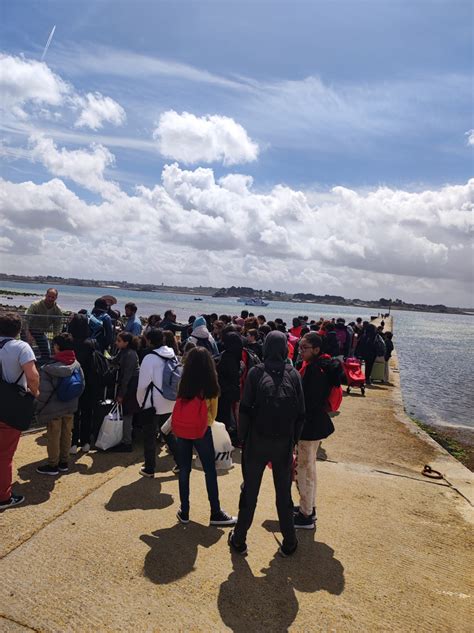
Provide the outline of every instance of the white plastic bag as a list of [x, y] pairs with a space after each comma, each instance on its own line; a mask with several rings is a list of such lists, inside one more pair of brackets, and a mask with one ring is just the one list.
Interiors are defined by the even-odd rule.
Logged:
[[104, 450], [109, 449], [117, 445], [122, 441], [123, 435], [123, 418], [122, 407], [116, 403], [108, 414], [104, 418], [94, 447]]
[[[232, 453], [234, 449], [228, 433], [225, 424], [216, 421], [211, 425], [211, 429], [215, 453], [215, 462], [216, 470], [230, 470], [233, 466], [232, 457]], [[198, 456], [194, 462], [197, 467], [202, 469], [202, 465]]]
[[161, 431], [164, 435], [168, 435], [171, 432], [172, 428], [171, 419], [172, 421], [172, 415], [169, 416], [169, 417], [161, 427]]

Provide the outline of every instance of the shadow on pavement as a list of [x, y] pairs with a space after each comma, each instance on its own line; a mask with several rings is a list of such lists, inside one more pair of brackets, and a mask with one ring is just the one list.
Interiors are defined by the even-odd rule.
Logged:
[[18, 470], [18, 474], [21, 481], [18, 481], [13, 484], [14, 493], [24, 495], [25, 497], [25, 505], [36, 505], [47, 502], [50, 498], [51, 493], [54, 488], [59, 476], [48, 476], [42, 475], [36, 472], [36, 467], [43, 464], [47, 461], [44, 459], [21, 466]]
[[261, 570], [262, 576], [255, 576], [245, 558], [237, 554], [232, 554], [233, 571], [221, 586], [218, 598], [218, 607], [223, 623], [236, 633], [246, 633], [253, 631], [278, 633], [287, 631], [298, 614], [299, 606], [295, 591], [314, 593], [323, 590], [339, 596], [344, 590], [344, 567], [334, 556], [334, 550], [325, 544], [304, 539], [300, 539], [299, 548], [292, 558], [284, 559], [277, 554], [270, 562], [269, 566]]
[[161, 493], [161, 482], [170, 481], [176, 479], [175, 475], [158, 479], [150, 479], [141, 477], [136, 481], [115, 490], [105, 507], [108, 511], [122, 511], [139, 509], [148, 510], [163, 509], [173, 504], [173, 496], [166, 493]]
[[198, 551], [198, 546], [209, 548], [217, 543], [224, 533], [222, 529], [212, 528], [191, 522], [187, 525], [177, 524], [170, 528], [161, 529], [149, 534], [142, 535], [140, 539], [150, 547], [150, 551], [146, 555], [144, 563], [144, 574], [153, 582], [159, 584], [165, 584], [177, 581], [187, 575], [194, 569]]

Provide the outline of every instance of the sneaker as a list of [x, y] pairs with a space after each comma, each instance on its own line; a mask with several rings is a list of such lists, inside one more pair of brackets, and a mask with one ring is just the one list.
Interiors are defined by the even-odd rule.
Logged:
[[185, 524], [189, 523], [189, 512], [185, 512], [180, 509], [179, 509], [176, 515], [180, 523]]
[[0, 502], [0, 510], [2, 510], [14, 507], [24, 502], [26, 498], [22, 495], [11, 495], [10, 499], [6, 501], [2, 502]]
[[91, 447], [89, 443], [85, 443], [81, 448], [82, 452], [87, 453], [90, 451]]
[[180, 470], [179, 466], [175, 465], [172, 470], [173, 473], [177, 475], [179, 475]]
[[228, 539], [228, 544], [231, 550], [239, 554], [243, 555], [247, 553], [247, 547], [246, 543], [238, 544], [235, 543], [234, 538], [234, 532], [233, 530], [229, 532]]
[[145, 477], [152, 478], [154, 478], [155, 474], [156, 473], [148, 471], [143, 467], [139, 469], [139, 474]]
[[304, 516], [300, 511], [298, 514], [294, 516], [294, 525], [296, 529], [315, 529], [315, 519], [312, 515], [309, 517]]
[[58, 470], [61, 472], [68, 472], [68, 463], [66, 462], [60, 462], [58, 465]]
[[47, 464], [41, 466], [36, 467], [36, 472], [46, 475], [54, 476], [59, 474], [59, 471], [57, 467], [54, 467]]
[[69, 451], [70, 456], [71, 455], [75, 455], [78, 454], [79, 450], [80, 450], [78, 446], [75, 444], [73, 445], [72, 445]]
[[[294, 506], [293, 509], [294, 516], [295, 515], [299, 514], [300, 510], [300, 508], [299, 506]], [[316, 509], [314, 506], [313, 508], [311, 516], [316, 522]]]
[[280, 546], [278, 552], [284, 558], [292, 556], [296, 551], [298, 546], [298, 542], [297, 542], [290, 548], [286, 547], [288, 546], [282, 545]]
[[237, 517], [230, 516], [225, 511], [220, 510], [217, 514], [211, 514], [210, 523], [211, 526], [231, 526], [235, 525], [237, 521]]

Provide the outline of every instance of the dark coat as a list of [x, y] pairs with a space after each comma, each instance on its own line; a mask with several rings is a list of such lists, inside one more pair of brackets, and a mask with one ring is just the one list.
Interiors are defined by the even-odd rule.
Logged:
[[306, 413], [306, 420], [301, 435], [301, 439], [310, 441], [321, 440], [326, 438], [334, 432], [334, 426], [330, 417], [326, 410], [327, 401], [332, 387], [340, 385], [341, 381], [341, 367], [339, 362], [331, 359], [321, 359], [319, 356], [315, 361], [308, 364], [303, 377], [303, 389], [305, 401]]

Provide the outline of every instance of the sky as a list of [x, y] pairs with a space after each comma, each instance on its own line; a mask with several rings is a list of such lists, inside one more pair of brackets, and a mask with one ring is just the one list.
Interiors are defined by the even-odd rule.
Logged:
[[474, 195], [473, 46], [473, 4], [466, 0], [351, 0], [153, 1], [81, 0], [0, 2], [0, 268], [4, 273], [55, 275], [161, 284], [228, 286], [232, 285], [370, 299], [384, 298], [474, 307], [472, 221]]

